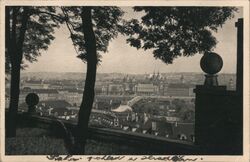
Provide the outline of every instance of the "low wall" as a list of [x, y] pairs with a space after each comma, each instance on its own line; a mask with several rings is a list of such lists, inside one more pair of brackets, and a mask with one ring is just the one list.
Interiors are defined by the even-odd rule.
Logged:
[[[101, 128], [89, 127], [89, 139], [97, 141], [104, 142], [115, 145], [121, 147], [125, 150], [123, 154], [135, 154], [141, 155], [145, 154], [164, 155], [168, 154], [171, 155], [189, 155], [202, 154], [201, 148], [197, 146], [190, 142], [168, 139], [163, 137], [159, 137], [150, 135], [131, 132], [127, 132], [120, 130], [111, 129], [105, 128]], [[53, 135], [59, 138], [64, 138], [64, 133], [62, 129], [58, 128], [58, 122], [54, 119], [46, 117], [42, 117], [34, 115], [28, 115], [24, 113], [18, 113], [18, 127], [31, 127], [42, 128], [52, 132]], [[67, 121], [62, 121], [67, 128], [67, 129], [74, 133], [76, 126], [76, 124], [71, 123]]]

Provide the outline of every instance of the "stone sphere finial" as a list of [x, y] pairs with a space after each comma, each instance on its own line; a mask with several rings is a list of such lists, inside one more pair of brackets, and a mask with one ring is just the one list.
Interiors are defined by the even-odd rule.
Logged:
[[26, 101], [27, 106], [28, 104], [28, 113], [34, 113], [35, 111], [35, 107], [39, 102], [39, 96], [35, 93], [29, 93], [26, 97], [25, 101]]
[[206, 73], [210, 75], [213, 75], [217, 73], [222, 69], [223, 65], [223, 61], [220, 55], [217, 54], [213, 52], [205, 52], [205, 53], [201, 59], [200, 62], [201, 69]]
[[217, 75], [216, 74], [222, 69], [223, 65], [223, 61], [220, 55], [217, 54], [213, 52], [205, 52], [205, 53], [201, 59], [200, 62], [201, 69], [206, 73], [205, 78], [204, 86], [205, 85], [207, 87], [212, 87], [220, 85], [218, 83]]

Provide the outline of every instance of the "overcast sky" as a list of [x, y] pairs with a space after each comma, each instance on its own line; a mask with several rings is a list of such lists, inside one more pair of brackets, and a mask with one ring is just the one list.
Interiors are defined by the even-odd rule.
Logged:
[[[137, 50], [137, 49], [126, 44], [126, 37], [120, 35], [111, 42], [108, 48], [109, 52], [102, 55], [103, 56], [101, 65], [97, 68], [99, 73], [110, 73], [114, 72], [125, 73], [138, 74], [151, 73], [155, 71], [164, 73], [167, 72], [202, 72], [199, 65], [199, 62], [202, 55], [198, 54], [192, 57], [186, 57], [178, 58], [170, 65], [165, 65], [161, 60], [156, 60], [153, 56], [152, 51]], [[28, 68], [24, 71], [27, 72], [86, 72], [86, 65], [80, 59], [76, 58], [76, 54], [73, 47], [66, 27], [62, 25], [62, 27], [55, 31], [55, 39], [52, 43], [47, 51], [42, 52], [42, 56], [38, 57], [38, 62], [31, 63], [33, 64], [28, 63]], [[223, 73], [236, 73], [236, 32], [235, 23], [237, 19], [242, 17], [242, 12], [240, 9], [238, 14], [236, 13], [234, 18], [226, 22], [224, 26], [215, 33], [218, 43], [214, 51], [222, 56], [224, 63], [224, 65], [221, 71]], [[138, 14], [136, 15], [131, 8], [123, 8], [126, 12], [125, 16], [127, 17], [138, 16]]]

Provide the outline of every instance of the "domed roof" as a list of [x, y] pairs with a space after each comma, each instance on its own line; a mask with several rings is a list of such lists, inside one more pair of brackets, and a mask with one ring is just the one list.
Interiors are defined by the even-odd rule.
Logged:
[[117, 112], [123, 112], [132, 111], [132, 108], [130, 106], [126, 105], [120, 105], [118, 108], [114, 109], [113, 109], [110, 111]]

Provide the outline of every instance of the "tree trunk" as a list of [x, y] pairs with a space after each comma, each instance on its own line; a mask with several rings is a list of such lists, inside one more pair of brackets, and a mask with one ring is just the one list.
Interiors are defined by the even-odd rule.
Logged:
[[81, 16], [83, 27], [84, 38], [85, 44], [87, 63], [87, 71], [84, 89], [82, 101], [79, 112], [78, 117], [77, 135], [75, 141], [75, 146], [73, 154], [79, 154], [77, 155], [84, 154], [85, 152], [85, 147], [86, 141], [88, 137], [88, 125], [93, 103], [95, 94], [94, 88], [95, 88], [96, 73], [97, 65], [97, 60], [96, 41], [95, 34], [94, 34], [91, 15], [91, 8], [89, 7], [84, 7]]
[[16, 122], [18, 107], [19, 100], [19, 96], [20, 90], [19, 91], [20, 77], [20, 64], [17, 63], [16, 65], [12, 64], [11, 73], [11, 79], [10, 96], [10, 103], [8, 117], [7, 116], [6, 135], [8, 137], [15, 137], [16, 135]]
[[[9, 137], [15, 137], [16, 135], [16, 121], [18, 108], [20, 89], [20, 74], [21, 64], [23, 52], [23, 46], [25, 33], [27, 28], [27, 24], [29, 16], [28, 12], [27, 7], [24, 7], [21, 24], [19, 37], [17, 38], [16, 28], [17, 26], [17, 17], [19, 8], [17, 7], [13, 7], [12, 22], [11, 32], [9, 28], [6, 31], [8, 36], [12, 38], [6, 42], [7, 50], [9, 57], [10, 55], [11, 69], [11, 80], [10, 95], [10, 99], [9, 112], [7, 117], [6, 128], [6, 136]], [[7, 23], [10, 20], [6, 20]], [[6, 17], [6, 19], [8, 18], [10, 17]]]
[[[9, 110], [6, 123], [6, 136], [9, 137], [15, 137], [16, 135], [16, 118], [18, 106], [19, 94], [19, 84], [20, 78], [19, 79], [18, 76], [19, 73], [19, 78], [20, 76], [20, 72], [17, 71], [18, 67], [17, 58], [15, 57], [16, 51], [16, 34], [17, 14], [17, 9], [13, 7], [12, 10], [12, 21], [11, 32], [9, 27], [8, 29], [7, 27], [6, 32], [10, 32], [5, 34], [8, 36], [10, 36], [10, 40], [7, 42], [6, 43], [8, 55], [10, 56], [11, 68], [11, 78], [10, 97], [10, 101]], [[7, 18], [11, 18], [10, 17], [6, 17], [6, 22], [8, 22]], [[10, 11], [6, 9], [6, 13], [8, 11]], [[5, 24], [6, 26], [8, 25], [6, 24]]]
[[[10, 8], [11, 7], [7, 6], [5, 8], [5, 73], [8, 74], [10, 73], [10, 56], [7, 54], [11, 51], [9, 51], [10, 47], [9, 48], [10, 42]], [[5, 78], [7, 78], [6, 76]]]

